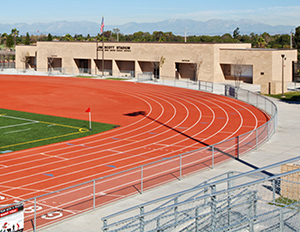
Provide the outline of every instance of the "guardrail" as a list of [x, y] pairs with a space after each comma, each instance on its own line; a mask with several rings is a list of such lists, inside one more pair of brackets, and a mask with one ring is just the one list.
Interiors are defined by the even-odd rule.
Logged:
[[[213, 168], [216, 163], [222, 162], [230, 157], [237, 158], [241, 155], [257, 148], [269, 139], [275, 132], [277, 124], [277, 107], [273, 102], [266, 98], [246, 90], [236, 89], [238, 99], [246, 101], [267, 112], [272, 117], [268, 122], [255, 130], [228, 140], [199, 149], [137, 167], [67, 188], [66, 188], [18, 202], [24, 204], [25, 212], [25, 231], [35, 230], [39, 228], [69, 217], [85, 212], [134, 194], [138, 191], [142, 194], [146, 190], [158, 185], [164, 183], [177, 179], [181, 180], [183, 177], [207, 168]], [[11, 206], [16, 204], [8, 204], [10, 200], [2, 199], [1, 205]], [[104, 190], [103, 186], [107, 187]]]
[[[192, 231], [240, 231], [244, 230], [249, 231], [257, 231], [263, 229], [266, 231], [285, 231], [291, 229], [291, 231], [299, 231], [300, 227], [298, 222], [300, 218], [300, 213], [299, 194], [297, 200], [291, 200], [297, 196], [293, 193], [300, 190], [300, 184], [299, 180], [295, 179], [295, 174], [299, 175], [300, 170], [299, 166], [300, 156], [297, 157], [243, 173], [228, 172], [204, 182], [199, 185], [187, 190], [183, 191], [123, 210], [102, 218], [103, 224], [102, 231], [109, 231]], [[289, 163], [298, 164], [297, 169], [284, 172], [280, 174], [272, 174], [273, 170]], [[287, 191], [288, 187], [291, 191]]]

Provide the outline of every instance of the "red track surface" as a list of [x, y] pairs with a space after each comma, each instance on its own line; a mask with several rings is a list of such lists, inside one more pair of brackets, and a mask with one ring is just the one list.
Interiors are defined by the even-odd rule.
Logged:
[[[18, 76], [0, 76], [0, 108], [24, 111], [87, 120], [86, 108], [91, 107], [93, 121], [116, 124], [121, 127], [99, 134], [71, 141], [0, 155], [0, 166], [2, 170], [0, 176], [0, 195], [5, 197], [5, 203], [29, 198], [118, 172], [164, 158], [190, 151], [234, 137], [257, 128], [269, 119], [265, 113], [246, 103], [221, 96], [199, 91], [156, 85], [115, 81], [58, 77]], [[109, 190], [109, 184], [101, 189], [101, 193]], [[52, 174], [52, 177], [44, 174]]]

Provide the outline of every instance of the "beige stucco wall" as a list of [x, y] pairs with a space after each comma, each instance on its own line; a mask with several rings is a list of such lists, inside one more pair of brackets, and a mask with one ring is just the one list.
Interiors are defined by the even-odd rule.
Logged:
[[[202, 61], [199, 74], [199, 78], [203, 80], [214, 81], [223, 81], [224, 77], [219, 64], [219, 54], [218, 52], [221, 47], [226, 48], [247, 48], [251, 46], [250, 44], [221, 44], [195, 43], [191, 44], [183, 43], [143, 43], [105, 42], [104, 46], [106, 47], [104, 54], [104, 59], [111, 61], [113, 70], [118, 69], [116, 62], [119, 61], [130, 61], [135, 62], [135, 71], [137, 72], [141, 71], [140, 67], [138, 64], [139, 61], [143, 61], [152, 62], [159, 61], [160, 57], [164, 57], [165, 61], [160, 70], [160, 76], [175, 76], [176, 67], [175, 63], [192, 63]], [[62, 58], [62, 66], [68, 69], [77, 69], [75, 59], [89, 59], [91, 64], [89, 68], [93, 71], [95, 68], [95, 59], [102, 60], [102, 51], [98, 51], [98, 56], [97, 58], [96, 46], [102, 46], [102, 42], [41, 42], [37, 42], [37, 46], [18, 46], [17, 50], [26, 52], [27, 48], [31, 51], [34, 50], [37, 52], [37, 67], [39, 71], [47, 70], [48, 65], [47, 58], [54, 55], [58, 58]], [[121, 49], [118, 51], [117, 46], [126, 47], [130, 47], [130, 49]], [[20, 66], [17, 63], [17, 68]]]
[[[147, 70], [148, 72], [150, 63], [159, 61], [162, 56], [166, 59], [160, 70], [160, 76], [165, 76], [174, 77], [176, 74], [176, 63], [189, 65], [180, 65], [181, 67], [190, 68], [190, 64], [202, 61], [198, 78], [202, 80], [216, 82], [221, 82], [225, 80], [224, 74], [220, 64], [226, 64], [231, 65], [236, 64], [236, 57], [243, 57], [244, 64], [253, 66], [253, 84], [262, 84], [263, 89], [271, 83], [280, 83], [282, 76], [282, 62], [281, 53], [286, 55], [284, 74], [286, 83], [292, 80], [292, 61], [297, 61], [297, 50], [252, 49], [249, 43], [155, 43], [117, 42], [104, 42], [105, 50], [104, 54], [105, 68], [111, 67], [113, 76], [119, 74], [121, 69], [128, 70], [134, 70], [136, 74], [143, 71], [142, 62], [148, 62]], [[29, 52], [30, 56], [37, 54], [37, 70], [42, 71], [47, 70], [48, 66], [47, 58], [53, 56], [57, 58], [61, 58], [61, 65], [65, 68], [65, 72], [70, 73], [78, 71], [78, 59], [88, 59], [88, 68], [91, 69], [91, 74], [99, 74], [100, 67], [102, 64], [102, 42], [47, 42], [39, 41], [36, 46], [17, 46], [17, 56], [24, 53]], [[16, 67], [21, 68], [20, 60], [16, 59]], [[188, 75], [193, 72], [189, 70], [184, 70], [183, 74]], [[99, 70], [95, 67], [97, 62]], [[95, 51], [98, 45], [99, 51]], [[276, 84], [276, 89], [280, 87]]]
[[292, 81], [292, 62], [297, 60], [297, 50], [285, 50], [263, 49], [220, 49], [220, 64], [233, 64], [237, 63], [237, 59], [242, 58], [245, 65], [253, 65], [253, 84], [259, 84], [262, 86], [261, 91], [263, 93], [279, 93], [281, 89], [282, 84], [282, 59], [281, 54], [285, 54], [284, 67], [284, 88], [286, 91], [286, 83]]

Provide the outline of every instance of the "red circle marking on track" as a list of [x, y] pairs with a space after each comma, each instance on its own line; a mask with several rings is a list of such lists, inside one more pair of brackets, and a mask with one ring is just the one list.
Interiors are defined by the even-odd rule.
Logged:
[[[69, 145], [65, 142], [1, 155], [0, 165], [6, 165], [5, 172], [1, 172], [1, 182], [0, 191], [2, 195], [24, 199], [52, 191], [131, 168], [154, 161], [180, 154], [222, 141], [255, 129], [262, 125], [269, 119], [265, 113], [248, 104], [221, 96], [199, 91], [156, 85], [126, 82], [60, 77], [10, 76], [1, 75], [0, 80], [2, 88], [0, 95], [1, 99], [0, 108], [81, 119], [86, 119], [85, 109], [91, 107], [93, 121], [122, 125], [119, 128], [99, 134], [70, 141], [74, 145]], [[54, 177], [47, 177], [42, 173], [51, 173]]]

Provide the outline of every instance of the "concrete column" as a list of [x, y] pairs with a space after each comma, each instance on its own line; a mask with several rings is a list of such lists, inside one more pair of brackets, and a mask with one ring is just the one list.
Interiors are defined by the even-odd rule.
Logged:
[[95, 61], [94, 59], [91, 59], [91, 75], [96, 75], [97, 74], [96, 70], [96, 66]]
[[117, 64], [115, 60], [113, 58], [112, 63], [112, 76], [114, 76], [118, 75], [120, 70], [119, 69]]
[[137, 78], [138, 73], [141, 73], [142, 71], [141, 67], [140, 66], [138, 61], [136, 59], [135, 64], [135, 78]]

